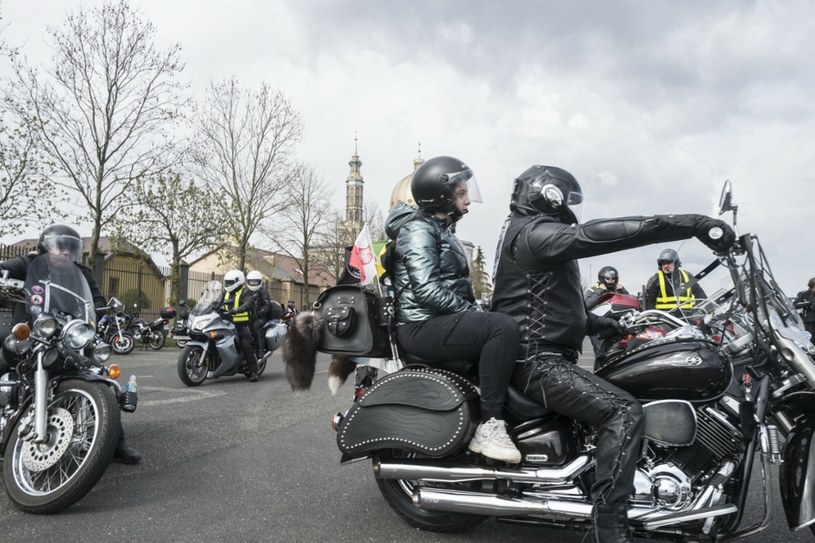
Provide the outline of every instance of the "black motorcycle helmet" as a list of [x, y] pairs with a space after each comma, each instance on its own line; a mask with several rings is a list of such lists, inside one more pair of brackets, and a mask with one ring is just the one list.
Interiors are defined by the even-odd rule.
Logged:
[[80, 263], [84, 249], [84, 244], [81, 237], [76, 230], [66, 225], [57, 225], [50, 226], [42, 231], [39, 238], [37, 247], [39, 254], [52, 254], [68, 256], [77, 263]]
[[462, 215], [455, 205], [453, 192], [456, 185], [464, 183], [468, 188], [468, 195], [471, 202], [481, 202], [480, 194], [472, 170], [460, 160], [450, 156], [438, 156], [425, 161], [415, 172], [411, 181], [411, 189], [412, 195], [419, 208], [432, 212], [442, 211], [457, 221]]
[[578, 222], [579, 208], [583, 201], [582, 189], [576, 179], [568, 172], [558, 167], [535, 165], [526, 170], [516, 179], [511, 201], [511, 209], [525, 215], [541, 213], [558, 217], [560, 221], [568, 224]]
[[612, 279], [613, 281], [612, 285], [616, 286], [618, 282], [619, 277], [618, 272], [615, 267], [609, 266], [604, 266], [599, 270], [598, 275], [598, 283], [605, 284], [605, 279]]
[[681, 263], [678, 254], [675, 250], [669, 248], [661, 251], [658, 256], [657, 260], [658, 268], [664, 263], [673, 262], [676, 268], [680, 267]]

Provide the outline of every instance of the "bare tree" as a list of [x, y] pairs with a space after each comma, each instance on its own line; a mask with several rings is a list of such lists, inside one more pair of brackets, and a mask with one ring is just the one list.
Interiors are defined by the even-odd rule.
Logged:
[[345, 248], [353, 243], [354, 239], [349, 237], [344, 226], [344, 214], [335, 211], [327, 214], [326, 222], [315, 244], [318, 249], [313, 251], [311, 260], [318, 266], [332, 274], [335, 278], [339, 279], [345, 268]]
[[365, 202], [363, 208], [364, 221], [368, 224], [370, 236], [373, 241], [383, 241], [388, 239], [385, 230], [385, 220], [381, 208], [374, 202]]
[[238, 269], [244, 269], [248, 242], [264, 221], [285, 207], [284, 189], [289, 182], [288, 160], [302, 134], [302, 119], [281, 92], [273, 92], [265, 83], [255, 92], [241, 90], [235, 78], [218, 83], [212, 83], [197, 117], [197, 133], [193, 156], [199, 176], [206, 182], [220, 190], [231, 219], [224, 224], [238, 248]]
[[55, 216], [64, 216], [55, 205], [58, 200], [54, 184], [42, 173], [48, 169], [48, 164], [42, 159], [35, 144], [36, 138], [27, 123], [13, 127], [8, 124], [9, 118], [4, 108], [0, 113], [0, 226], [3, 235], [13, 235], [21, 233], [26, 227], [35, 224], [42, 226], [46, 222], [52, 222]]
[[134, 183], [143, 177], [162, 170], [171, 160], [170, 122], [179, 116], [181, 84], [175, 79], [184, 67], [179, 57], [180, 45], [175, 45], [162, 52], [154, 46], [155, 27], [123, 1], [89, 9], [81, 9], [68, 16], [62, 28], [49, 27], [48, 31], [54, 50], [51, 66], [42, 72], [28, 66], [24, 60], [15, 61], [15, 84], [14, 103], [19, 112], [31, 112], [29, 119], [36, 130], [44, 153], [53, 161], [60, 175], [54, 179], [57, 184], [79, 194], [93, 226], [89, 262], [94, 265], [101, 231], [129, 202]]
[[[281, 212], [271, 226], [264, 226], [261, 230], [268, 238], [284, 252], [296, 260], [304, 278], [304, 282], [307, 286], [311, 270], [324, 268], [314, 256], [323, 250], [317, 246], [324, 230], [330, 222], [331, 192], [322, 177], [318, 177], [312, 168], [303, 164], [299, 164], [292, 170], [291, 181], [287, 191], [288, 205]], [[305, 288], [305, 298], [303, 303], [310, 306], [309, 289]]]
[[184, 180], [180, 174], [168, 172], [168, 174], [147, 179], [138, 192], [137, 197], [138, 207], [129, 213], [127, 221], [117, 221], [115, 229], [118, 235], [148, 251], [159, 252], [169, 257], [171, 272], [171, 304], [175, 304], [180, 298], [179, 270], [182, 261], [190, 256], [218, 248], [223, 242], [223, 213], [219, 196], [208, 187], [202, 187], [189, 180]]

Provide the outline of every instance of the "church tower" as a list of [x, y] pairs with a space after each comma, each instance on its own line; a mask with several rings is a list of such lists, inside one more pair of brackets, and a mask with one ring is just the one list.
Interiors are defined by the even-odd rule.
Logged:
[[364, 182], [361, 173], [361, 167], [362, 163], [358, 155], [357, 142], [357, 138], [355, 134], [355, 146], [354, 153], [349, 161], [350, 171], [346, 181], [346, 194], [345, 219], [343, 223], [344, 237], [353, 241], [362, 228], [363, 222], [363, 202]]

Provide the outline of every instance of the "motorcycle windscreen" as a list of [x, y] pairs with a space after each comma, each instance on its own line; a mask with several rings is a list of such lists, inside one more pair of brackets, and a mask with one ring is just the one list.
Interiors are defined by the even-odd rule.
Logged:
[[67, 320], [77, 319], [91, 323], [95, 322], [95, 313], [90, 288], [81, 271], [71, 258], [60, 255], [43, 254], [35, 258], [28, 267], [25, 284], [26, 299], [26, 312], [31, 322], [44, 313]]

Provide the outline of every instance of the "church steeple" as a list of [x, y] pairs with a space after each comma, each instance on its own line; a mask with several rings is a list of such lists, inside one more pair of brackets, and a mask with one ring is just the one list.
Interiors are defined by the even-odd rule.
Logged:
[[350, 170], [346, 183], [346, 207], [345, 226], [347, 231], [353, 234], [357, 233], [361, 230], [363, 221], [363, 200], [364, 182], [361, 173], [361, 168], [362, 162], [359, 157], [358, 152], [358, 140], [355, 132], [354, 145], [354, 152], [349, 162]]

